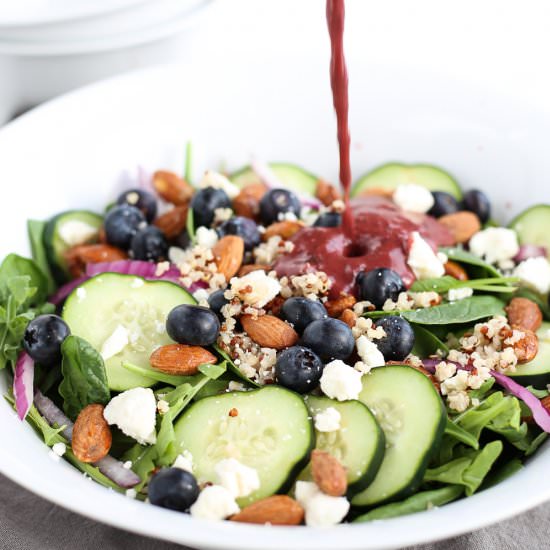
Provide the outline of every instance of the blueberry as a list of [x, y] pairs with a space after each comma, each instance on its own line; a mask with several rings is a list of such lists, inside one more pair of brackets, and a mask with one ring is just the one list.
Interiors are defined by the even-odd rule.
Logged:
[[382, 327], [386, 333], [386, 337], [376, 340], [376, 344], [386, 360], [402, 361], [411, 351], [415, 342], [415, 337], [414, 332], [409, 322], [403, 318], [398, 316], [388, 316], [378, 319], [375, 323], [377, 327]]
[[324, 365], [321, 360], [314, 352], [307, 348], [300, 346], [293, 346], [283, 351], [278, 355], [275, 367], [276, 378], [278, 383], [283, 386], [299, 393], [305, 393], [311, 391], [317, 387], [322, 374]]
[[51, 314], [44, 314], [37, 317], [28, 324], [24, 334], [23, 343], [25, 349], [32, 359], [38, 363], [45, 366], [52, 366], [60, 362], [61, 358], [61, 345], [66, 338], [70, 335], [70, 330], [68, 326], [61, 317]]
[[131, 253], [133, 258], [137, 260], [153, 261], [156, 262], [165, 260], [168, 253], [168, 244], [164, 235], [157, 227], [152, 226], [148, 226], [138, 230], [138, 231], [132, 238], [130, 248]]
[[297, 196], [291, 191], [284, 189], [271, 189], [263, 196], [260, 202], [260, 216], [262, 221], [266, 226], [279, 220], [279, 214], [292, 213], [299, 217], [301, 206], [301, 204]]
[[387, 299], [395, 301], [400, 293], [406, 290], [403, 282], [398, 273], [388, 268], [378, 268], [367, 272], [363, 271], [358, 273], [356, 280], [358, 287], [360, 299], [369, 301], [376, 306], [380, 310]]
[[118, 205], [124, 205], [124, 204], [136, 207], [143, 213], [147, 221], [149, 222], [153, 221], [156, 216], [157, 210], [157, 202], [155, 197], [152, 193], [138, 189], [131, 189], [124, 192], [118, 197], [117, 202]]
[[172, 240], [173, 244], [178, 247], [183, 249], [187, 249], [191, 244], [191, 239], [186, 229], [185, 228], [182, 232], [173, 239]]
[[481, 223], [485, 223], [489, 220], [491, 213], [491, 206], [488, 197], [482, 191], [473, 189], [464, 194], [462, 203], [464, 209], [472, 212], [477, 215], [481, 222]]
[[302, 333], [309, 324], [316, 320], [327, 318], [328, 314], [324, 306], [321, 302], [311, 300], [301, 297], [293, 297], [286, 300], [283, 305], [281, 311], [282, 317], [290, 323], [292, 323], [297, 332]]
[[342, 221], [342, 217], [340, 213], [334, 212], [325, 212], [318, 217], [314, 224], [314, 227], [337, 227], [341, 225]]
[[146, 224], [145, 216], [139, 209], [133, 206], [125, 205], [121, 205], [111, 208], [105, 217], [104, 226], [106, 237], [109, 244], [119, 247], [125, 250], [129, 249], [132, 238], [138, 230], [140, 226]]
[[339, 320], [331, 318], [315, 320], [307, 326], [303, 334], [301, 342], [303, 345], [311, 349], [325, 362], [335, 359], [346, 360], [354, 350], [355, 342], [351, 329], [343, 322]]
[[205, 346], [210, 345], [215, 343], [220, 330], [220, 322], [215, 312], [207, 307], [183, 304], [172, 309], [167, 318], [166, 327], [169, 336], [178, 343], [183, 344]]
[[225, 290], [221, 289], [214, 292], [209, 296], [208, 301], [209, 306], [212, 311], [219, 315], [221, 314], [221, 308], [229, 302], [224, 296]]
[[261, 236], [256, 223], [251, 219], [239, 216], [235, 216], [224, 222], [219, 226], [218, 231], [219, 236], [234, 235], [241, 237], [244, 241], [246, 250], [251, 250], [260, 244]]
[[216, 209], [221, 208], [231, 208], [231, 202], [227, 194], [222, 189], [218, 189], [211, 187], [207, 187], [198, 191], [193, 197], [190, 205], [193, 210], [194, 222], [195, 227], [205, 226], [210, 227], [214, 219]]
[[154, 505], [169, 509], [183, 512], [188, 510], [192, 504], [196, 501], [199, 495], [199, 487], [195, 478], [191, 473], [180, 468], [173, 468], [163, 468], [154, 475], [152, 477], [148, 485], [148, 495], [150, 502]]
[[428, 212], [428, 214], [437, 218], [441, 217], [441, 216], [454, 213], [459, 210], [459, 205], [455, 197], [448, 193], [439, 191], [433, 191], [432, 195], [434, 199], [434, 204]]

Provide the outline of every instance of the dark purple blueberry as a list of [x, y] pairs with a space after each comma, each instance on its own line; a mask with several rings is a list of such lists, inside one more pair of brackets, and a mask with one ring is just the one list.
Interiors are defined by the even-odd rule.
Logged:
[[180, 468], [171, 467], [173, 468], [163, 468], [153, 475], [148, 485], [148, 497], [151, 504], [177, 511], [186, 512], [198, 498], [200, 490], [197, 482], [193, 474]]
[[414, 332], [409, 322], [405, 319], [399, 316], [387, 316], [379, 319], [374, 323], [378, 327], [382, 327], [386, 333], [385, 337], [376, 340], [376, 344], [386, 361], [401, 361], [410, 354], [415, 342], [415, 337]]
[[486, 194], [479, 190], [474, 189], [464, 193], [462, 204], [464, 209], [472, 212], [477, 215], [481, 223], [485, 223], [489, 220], [491, 213], [491, 206], [488, 198]]
[[293, 213], [298, 217], [300, 214], [301, 204], [297, 196], [292, 192], [286, 189], [271, 189], [263, 196], [260, 202], [260, 218], [265, 225], [269, 225], [274, 222], [278, 221], [280, 214]]
[[396, 301], [399, 294], [407, 289], [398, 273], [388, 268], [378, 268], [367, 272], [363, 271], [358, 273], [356, 280], [360, 299], [368, 301], [375, 305], [377, 309], [381, 309], [386, 300], [389, 299]]
[[355, 341], [350, 327], [342, 321], [332, 318], [327, 318], [314, 321], [307, 326], [303, 334], [301, 341], [302, 345], [311, 349], [325, 362], [335, 359], [345, 360], [350, 356], [354, 349]]
[[451, 214], [457, 212], [460, 208], [458, 203], [454, 196], [448, 193], [439, 191], [433, 191], [432, 195], [434, 199], [434, 204], [428, 212], [428, 214], [434, 217], [438, 218], [444, 215]]
[[181, 344], [205, 346], [215, 344], [220, 330], [220, 322], [216, 313], [207, 307], [195, 305], [182, 304], [172, 309], [167, 317], [166, 328], [169, 336], [176, 342]]
[[63, 342], [70, 334], [70, 330], [68, 326], [61, 317], [51, 314], [44, 314], [37, 317], [28, 324], [24, 334], [23, 343], [25, 349], [34, 361], [45, 366], [53, 366], [61, 361], [61, 346]]
[[282, 317], [289, 322], [293, 324], [294, 328], [297, 332], [302, 333], [309, 324], [316, 320], [327, 318], [328, 314], [324, 306], [321, 302], [312, 300], [302, 297], [291, 297], [286, 300], [283, 305], [281, 311]]
[[225, 289], [221, 289], [214, 292], [209, 296], [208, 301], [209, 306], [212, 311], [219, 315], [221, 314], [221, 310], [223, 306], [230, 302], [224, 297]]
[[132, 238], [130, 247], [130, 251], [133, 258], [137, 260], [141, 260], [157, 262], [165, 260], [168, 254], [168, 243], [163, 233], [156, 227], [150, 225], [139, 230]]
[[305, 347], [299, 346], [293, 346], [283, 351], [278, 354], [275, 369], [276, 378], [278, 383], [283, 386], [299, 393], [306, 393], [311, 391], [316, 388], [322, 375], [324, 366], [320, 358], [311, 350]]
[[239, 216], [234, 216], [220, 225], [217, 230], [220, 237], [228, 235], [235, 235], [241, 237], [244, 241], [246, 250], [251, 250], [260, 244], [261, 240], [261, 236], [256, 223], [251, 219]]
[[216, 209], [221, 208], [231, 208], [231, 202], [226, 192], [221, 189], [211, 187], [207, 187], [198, 191], [193, 197], [191, 204], [193, 211], [194, 223], [195, 227], [205, 226], [210, 227], [214, 219]]
[[146, 225], [145, 215], [137, 208], [126, 204], [113, 207], [106, 215], [104, 222], [105, 235], [108, 243], [128, 251], [132, 239], [139, 229]]
[[314, 227], [339, 227], [342, 222], [342, 217], [340, 213], [334, 212], [325, 212], [318, 217], [314, 224]]
[[118, 205], [124, 205], [124, 204], [138, 208], [144, 215], [147, 221], [152, 222], [156, 216], [157, 210], [157, 202], [155, 197], [152, 193], [139, 189], [131, 189], [124, 192], [118, 197], [117, 202]]

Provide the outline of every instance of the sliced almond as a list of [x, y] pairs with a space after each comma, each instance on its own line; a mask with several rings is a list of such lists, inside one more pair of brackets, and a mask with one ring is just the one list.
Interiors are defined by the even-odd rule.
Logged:
[[150, 356], [150, 363], [153, 368], [164, 373], [183, 376], [197, 374], [199, 365], [206, 364], [215, 364], [218, 360], [211, 352], [199, 346], [192, 346], [181, 344], [169, 344], [156, 349]]
[[326, 451], [315, 449], [311, 455], [311, 470], [314, 481], [324, 493], [333, 496], [343, 496], [347, 491], [347, 477], [346, 470], [337, 459]]
[[186, 227], [187, 219], [188, 207], [184, 205], [181, 206], [176, 206], [160, 216], [154, 221], [154, 225], [159, 228], [168, 239], [176, 238]]
[[340, 192], [334, 186], [327, 182], [323, 180], [318, 180], [316, 187], [316, 197], [326, 206], [330, 206], [334, 201], [342, 198]]
[[238, 276], [242, 277], [254, 271], [258, 271], [260, 270], [265, 272], [269, 272], [271, 270], [271, 266], [270, 266], [266, 264], [247, 264], [249, 265], [244, 265], [239, 269]]
[[301, 524], [304, 518], [304, 511], [298, 502], [286, 495], [273, 495], [252, 504], [246, 507], [237, 514], [232, 516], [229, 520], [238, 522], [258, 524], [287, 525], [297, 525]]
[[165, 200], [175, 205], [187, 205], [190, 201], [193, 195], [194, 191], [192, 186], [173, 172], [165, 171], [161, 171], [154, 172], [153, 179], [153, 184], [158, 194]]
[[470, 240], [471, 237], [481, 229], [481, 224], [479, 218], [474, 213], [467, 211], [460, 211], [450, 214], [448, 214], [438, 218], [438, 222], [445, 226], [451, 233], [456, 243], [464, 243]]
[[242, 315], [240, 320], [244, 329], [253, 341], [263, 347], [271, 348], [279, 350], [289, 347], [295, 344], [298, 339], [298, 335], [291, 326], [282, 320], [272, 315], [264, 315], [256, 318], [250, 315]]
[[333, 300], [328, 300], [324, 305], [330, 317], [339, 318], [345, 310], [351, 308], [355, 305], [356, 301], [355, 297], [350, 295], [343, 295]]
[[521, 297], [514, 297], [505, 308], [510, 325], [521, 327], [521, 330], [528, 330], [536, 332], [541, 326], [543, 318], [542, 313], [538, 305], [531, 300]]
[[279, 236], [286, 240], [291, 238], [293, 236], [304, 227], [303, 222], [287, 220], [283, 220], [285, 221], [276, 222], [267, 227], [265, 232], [262, 234], [262, 238], [265, 242], [274, 236]]
[[260, 201], [263, 196], [268, 190], [267, 186], [262, 183], [254, 183], [244, 187], [240, 192], [233, 200], [233, 209], [236, 215], [253, 219], [257, 219], [259, 215], [259, 207]]
[[79, 414], [74, 424], [71, 446], [74, 454], [78, 460], [87, 463], [94, 463], [102, 459], [108, 454], [112, 444], [112, 436], [110, 428], [103, 416], [104, 406], [100, 404], [90, 404], [83, 409]]
[[98, 243], [99, 244], [79, 245], [68, 250], [65, 255], [70, 273], [74, 277], [84, 276], [86, 264], [104, 262], [111, 262], [126, 259], [128, 254], [118, 248], [108, 244]]
[[453, 277], [457, 279], [462, 281], [469, 280], [469, 277], [465, 269], [459, 264], [453, 261], [449, 260], [444, 265], [445, 270], [445, 274]]
[[242, 264], [244, 256], [244, 240], [240, 237], [232, 235], [227, 235], [219, 240], [215, 245], [212, 250], [217, 267], [218, 272], [222, 273], [227, 281], [237, 274]]
[[351, 309], [345, 309], [341, 314], [339, 317], [339, 321], [340, 320], [347, 324], [350, 328], [354, 327], [357, 321], [357, 316], [353, 310]]

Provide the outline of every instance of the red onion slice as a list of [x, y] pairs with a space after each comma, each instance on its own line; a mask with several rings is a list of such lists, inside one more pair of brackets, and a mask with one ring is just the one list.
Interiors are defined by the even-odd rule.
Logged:
[[61, 433], [70, 441], [72, 440], [72, 433], [74, 425], [72, 421], [55, 405], [53, 401], [44, 395], [38, 389], [34, 396], [34, 403], [37, 409], [52, 427], [56, 423], [58, 427], [65, 426]]
[[20, 419], [24, 420], [33, 402], [34, 365], [33, 359], [25, 352], [21, 352], [17, 360], [14, 374], [13, 389], [16, 410]]
[[61, 286], [48, 300], [51, 303], [57, 306], [61, 304], [68, 296], [72, 291], [85, 281], [90, 278], [87, 276], [81, 276]]
[[541, 257], [547, 257], [547, 251], [546, 247], [542, 246], [533, 245], [525, 244], [520, 246], [518, 253], [514, 256], [513, 260], [518, 263], [530, 258]]
[[157, 264], [149, 262], [137, 260], [119, 260], [112, 262], [103, 262], [87, 264], [86, 269], [86, 276], [91, 277], [103, 273], [109, 272], [134, 275], [155, 280], [166, 280], [180, 284], [180, 280], [181, 274], [179, 270], [176, 266], [172, 265], [160, 275], [156, 275], [157, 269]]

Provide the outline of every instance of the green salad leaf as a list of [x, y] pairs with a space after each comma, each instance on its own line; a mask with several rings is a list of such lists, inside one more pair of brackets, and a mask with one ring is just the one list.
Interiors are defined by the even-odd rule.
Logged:
[[517, 283], [520, 279], [513, 277], [497, 277], [478, 279], [471, 279], [464, 281], [459, 280], [451, 276], [447, 275], [439, 278], [416, 280], [410, 288], [411, 291], [416, 292], [434, 291], [441, 294], [445, 293], [452, 289], [469, 288], [480, 291], [500, 293], [514, 292], [518, 289], [513, 286], [505, 286], [513, 283]]
[[414, 346], [411, 353], [420, 357], [423, 358], [433, 355], [439, 352], [443, 352], [444, 356], [448, 354], [449, 350], [448, 346], [433, 333], [422, 326], [417, 324], [412, 324], [415, 336]]
[[448, 259], [459, 263], [463, 263], [467, 265], [469, 269], [471, 278], [495, 277], [499, 279], [503, 275], [492, 265], [486, 262], [477, 256], [459, 247], [444, 247], [439, 250], [446, 255]]
[[63, 378], [59, 386], [59, 392], [64, 401], [63, 406], [65, 412], [73, 421], [82, 409], [88, 405], [94, 403], [108, 404], [110, 398], [110, 394], [104, 362], [101, 356], [90, 344], [80, 337], [72, 335], [65, 339], [62, 345], [62, 365], [61, 369]]
[[27, 230], [33, 259], [37, 265], [47, 278], [48, 288], [48, 294], [53, 294], [56, 287], [56, 285], [51, 274], [50, 267], [48, 262], [45, 248], [43, 242], [43, 233], [47, 222], [36, 220], [27, 220]]

